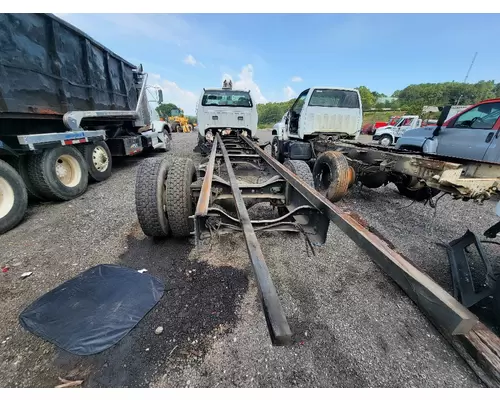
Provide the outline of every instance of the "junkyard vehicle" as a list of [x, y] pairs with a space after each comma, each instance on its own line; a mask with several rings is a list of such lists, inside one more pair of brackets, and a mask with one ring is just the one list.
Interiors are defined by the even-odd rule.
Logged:
[[314, 140], [321, 135], [335, 137], [340, 136], [350, 139], [357, 139], [361, 132], [362, 120], [362, 108], [361, 97], [356, 89], [329, 87], [313, 87], [303, 91], [298, 97], [284, 118], [284, 127], [275, 134], [272, 141], [272, 155], [282, 163], [286, 157], [303, 160], [308, 160], [312, 158], [311, 148], [309, 141]]
[[150, 113], [146, 96], [147, 74], [69, 24], [51, 14], [0, 14], [0, 233], [7, 232], [23, 219], [28, 199], [26, 193], [38, 199], [52, 201], [73, 199], [86, 191], [89, 179], [102, 182], [112, 173], [112, 156], [134, 155], [148, 149], [166, 150], [169, 142], [168, 129], [157, 130], [141, 129], [150, 123]]
[[[224, 135], [218, 132], [214, 136], [208, 161], [197, 169], [191, 159], [169, 156], [144, 160], [136, 172], [136, 211], [140, 226], [147, 236], [179, 239], [194, 236], [196, 246], [203, 246], [207, 239], [215, 239], [223, 234], [242, 234], [259, 291], [271, 341], [275, 345], [293, 345], [292, 333], [257, 238], [257, 232], [284, 231], [296, 232], [305, 236], [308, 250], [314, 251], [315, 245], [325, 244], [330, 221], [334, 223], [369, 255], [373, 261], [398, 283], [444, 335], [454, 344], [458, 341], [464, 342], [470, 355], [464, 358], [473, 368], [477, 359], [486, 370], [487, 384], [493, 386], [500, 385], [498, 365], [500, 359], [499, 354], [488, 355], [486, 360], [481, 359], [485, 349], [500, 347], [500, 339], [478, 321], [477, 317], [426, 275], [421, 272], [372, 231], [360, 217], [342, 210], [313, 188], [314, 180], [308, 164], [302, 160], [287, 160], [282, 164], [267, 154], [257, 140], [236, 130]], [[278, 209], [275, 218], [252, 220], [248, 211], [254, 204], [265, 202]], [[475, 340], [478, 335], [485, 339]]]
[[373, 140], [384, 146], [389, 146], [396, 142], [401, 137], [404, 132], [411, 129], [415, 129], [421, 126], [422, 121], [419, 116], [413, 115], [406, 115], [401, 117], [394, 125], [387, 125], [376, 129], [373, 135]]
[[203, 154], [207, 154], [210, 150], [213, 139], [218, 132], [229, 132], [232, 130], [239, 132], [243, 132], [251, 137], [257, 132], [258, 118], [256, 102], [249, 90], [232, 90], [232, 82], [224, 81], [223, 89], [204, 89], [197, 104], [198, 145], [195, 150], [199, 150]]
[[489, 99], [481, 102], [468, 108], [455, 116], [449, 117], [437, 131], [434, 127], [426, 127], [409, 131], [396, 143], [396, 148], [401, 149], [420, 151], [424, 154], [470, 160], [500, 163], [499, 131], [500, 127], [500, 99]]

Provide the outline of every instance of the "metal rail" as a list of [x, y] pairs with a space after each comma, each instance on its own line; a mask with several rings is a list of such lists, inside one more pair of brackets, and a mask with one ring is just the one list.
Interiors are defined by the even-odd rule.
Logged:
[[[202, 233], [207, 231], [210, 217], [218, 218], [219, 232], [243, 232], [248, 252], [254, 271], [261, 296], [267, 323], [274, 344], [287, 344], [291, 342], [291, 332], [272, 281], [255, 233], [264, 230], [275, 230], [300, 231], [320, 244], [325, 242], [330, 220], [334, 223], [370, 256], [372, 260], [400, 286], [452, 345], [487, 386], [500, 387], [500, 339], [481, 323], [478, 318], [430, 278], [415, 267], [380, 237], [371, 232], [366, 223], [358, 216], [345, 212], [333, 204], [288, 169], [267, 154], [249, 138], [241, 136], [226, 136], [223, 141], [217, 133], [211, 152], [209, 161], [205, 167], [205, 177], [202, 186], [192, 186], [193, 193], [200, 193], [195, 216], [195, 232], [197, 244]], [[277, 193], [289, 211], [279, 218], [271, 220], [251, 221], [244, 200], [266, 196], [259, 192], [267, 184], [238, 184], [232, 165], [245, 158], [254, 160], [259, 167], [264, 167], [268, 172], [275, 171], [280, 177], [269, 179], [280, 184]], [[233, 197], [238, 219], [219, 209], [210, 207], [210, 202], [217, 203], [219, 199], [228, 200]], [[222, 158], [229, 177], [229, 182], [214, 174], [215, 163]]]
[[435, 323], [440, 325], [449, 333], [453, 335], [468, 333], [478, 321], [477, 317], [467, 309], [429, 277], [420, 271], [398, 253], [390, 248], [386, 242], [363, 226], [350, 215], [333, 204], [315, 190], [307, 185], [298, 177], [280, 163], [271, 157], [245, 137], [240, 137], [273, 168], [282, 176], [305, 198], [315, 207], [323, 213], [368, 254], [373, 261], [403, 288], [408, 295]]
[[248, 252], [262, 299], [264, 311], [272, 339], [275, 344], [284, 345], [291, 343], [291, 330], [280, 302], [261, 249], [256, 236], [235, 176], [227, 150], [218, 133], [217, 132], [216, 139], [220, 146], [224, 158], [235, 203], [237, 212], [247, 247]]

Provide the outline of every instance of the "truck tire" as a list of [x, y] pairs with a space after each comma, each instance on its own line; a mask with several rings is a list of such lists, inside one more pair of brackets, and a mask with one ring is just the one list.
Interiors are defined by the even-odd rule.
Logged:
[[171, 126], [172, 132], [178, 132], [178, 127], [180, 127], [180, 124], [176, 122], [173, 122]]
[[25, 155], [8, 160], [7, 161], [17, 172], [21, 177], [26, 187], [28, 194], [28, 200], [33, 199], [41, 201], [47, 201], [47, 199], [42, 196], [35, 188], [31, 182], [29, 178], [27, 164], [28, 166], [28, 160], [32, 155], [30, 154]]
[[13, 167], [3, 160], [0, 160], [0, 235], [10, 230], [19, 224], [25, 215], [28, 204], [28, 194], [24, 183], [21, 177]]
[[389, 146], [393, 144], [393, 139], [391, 135], [385, 134], [381, 136], [378, 142], [378, 144], [385, 146]]
[[313, 175], [310, 169], [308, 164], [304, 161], [300, 160], [286, 160], [283, 165], [304, 181], [310, 186], [314, 188], [314, 182]]
[[30, 182], [33, 186], [34, 190], [46, 199], [55, 201], [66, 200], [70, 200], [78, 197], [86, 191], [88, 187], [88, 168], [84, 157], [74, 146], [63, 146], [44, 150], [42, 154], [34, 154], [28, 159], [27, 170]]
[[493, 307], [492, 308], [493, 314], [496, 320], [497, 324], [500, 324], [500, 282], [499, 284], [497, 279], [497, 283], [492, 296]]
[[89, 177], [92, 181], [99, 182], [108, 179], [112, 173], [112, 158], [110, 150], [105, 141], [101, 141], [93, 143], [81, 145], [77, 147], [84, 157], [87, 163], [89, 172]]
[[170, 233], [170, 227], [166, 210], [166, 185], [169, 169], [172, 163], [172, 159], [157, 157], [143, 160], [138, 167], [136, 175], [135, 194], [135, 198], [136, 212], [140, 226], [145, 235], [152, 237], [167, 237]]
[[163, 152], [167, 152], [171, 150], [171, 143], [172, 137], [170, 132], [165, 128], [162, 132], [163, 136], [163, 138], [164, 146], [160, 148], [160, 151]]
[[340, 200], [347, 194], [350, 184], [353, 179], [352, 170], [348, 164], [346, 157], [342, 153], [333, 151], [328, 151], [321, 154], [317, 159], [313, 168], [313, 177], [316, 190], [333, 203]]
[[277, 136], [274, 136], [272, 140], [271, 147], [271, 153], [272, 157], [281, 163], [285, 162], [284, 161], [284, 157], [282, 151], [282, 147], [280, 142]]
[[180, 238], [189, 236], [194, 227], [193, 220], [189, 217], [193, 215], [195, 206], [192, 199], [190, 186], [197, 178], [196, 170], [193, 161], [188, 158], [179, 158], [174, 160], [169, 170], [167, 179], [166, 196], [166, 207], [172, 233], [174, 237]]

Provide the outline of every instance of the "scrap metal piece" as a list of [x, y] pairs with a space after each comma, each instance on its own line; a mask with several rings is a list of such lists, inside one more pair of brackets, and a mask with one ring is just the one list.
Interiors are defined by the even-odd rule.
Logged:
[[264, 312], [273, 343], [279, 345], [286, 345], [291, 343], [292, 334], [286, 317], [278, 296], [254, 230], [238, 185], [236, 177], [226, 148], [218, 133], [216, 137], [219, 142], [226, 166], [237, 212], [247, 247], [249, 256], [254, 272], [261, 296]]
[[242, 137], [267, 163], [286, 179], [288, 183], [312, 205], [324, 214], [357, 244], [360, 248], [364, 250], [373, 261], [394, 280], [434, 323], [441, 327], [447, 332], [452, 335], [466, 334], [477, 324], [478, 318], [428, 276], [419, 270], [397, 252], [390, 248], [388, 244], [368, 229], [359, 223], [347, 213], [329, 201], [281, 164], [252, 143], [249, 139]]
[[[478, 237], [472, 231], [468, 230], [463, 236], [450, 242], [449, 245], [445, 246], [448, 254], [452, 276], [452, 280], [454, 293], [454, 297], [462, 303], [466, 307], [470, 307], [488, 296], [493, 294], [496, 284], [496, 278], [493, 269], [486, 256], [484, 250]], [[477, 291], [474, 285], [473, 278], [466, 254], [466, 250], [471, 244], [475, 246], [486, 270], [485, 281], [485, 285]]]

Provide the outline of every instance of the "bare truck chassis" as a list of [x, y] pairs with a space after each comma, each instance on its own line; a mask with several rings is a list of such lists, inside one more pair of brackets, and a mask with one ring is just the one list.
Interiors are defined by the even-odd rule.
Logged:
[[[306, 161], [289, 160], [282, 164], [267, 154], [254, 139], [235, 134], [224, 136], [217, 134], [207, 163], [200, 166], [197, 173], [191, 159], [167, 157], [147, 159], [139, 166], [136, 181], [136, 209], [140, 225], [147, 236], [184, 237], [194, 235], [197, 246], [201, 246], [205, 237], [215, 232], [222, 233], [242, 232], [262, 302], [263, 309], [272, 343], [276, 345], [293, 345], [292, 333], [257, 238], [256, 231], [291, 231], [304, 233], [311, 247], [325, 243], [330, 220], [371, 257], [373, 261], [399, 285], [464, 358], [487, 386], [500, 387], [500, 339], [479, 321], [477, 317], [429, 277], [420, 271], [381, 238], [373, 233], [358, 217], [342, 210], [313, 188], [312, 174]], [[247, 208], [258, 202], [267, 202], [278, 208], [278, 218], [265, 220], [251, 220]]]

